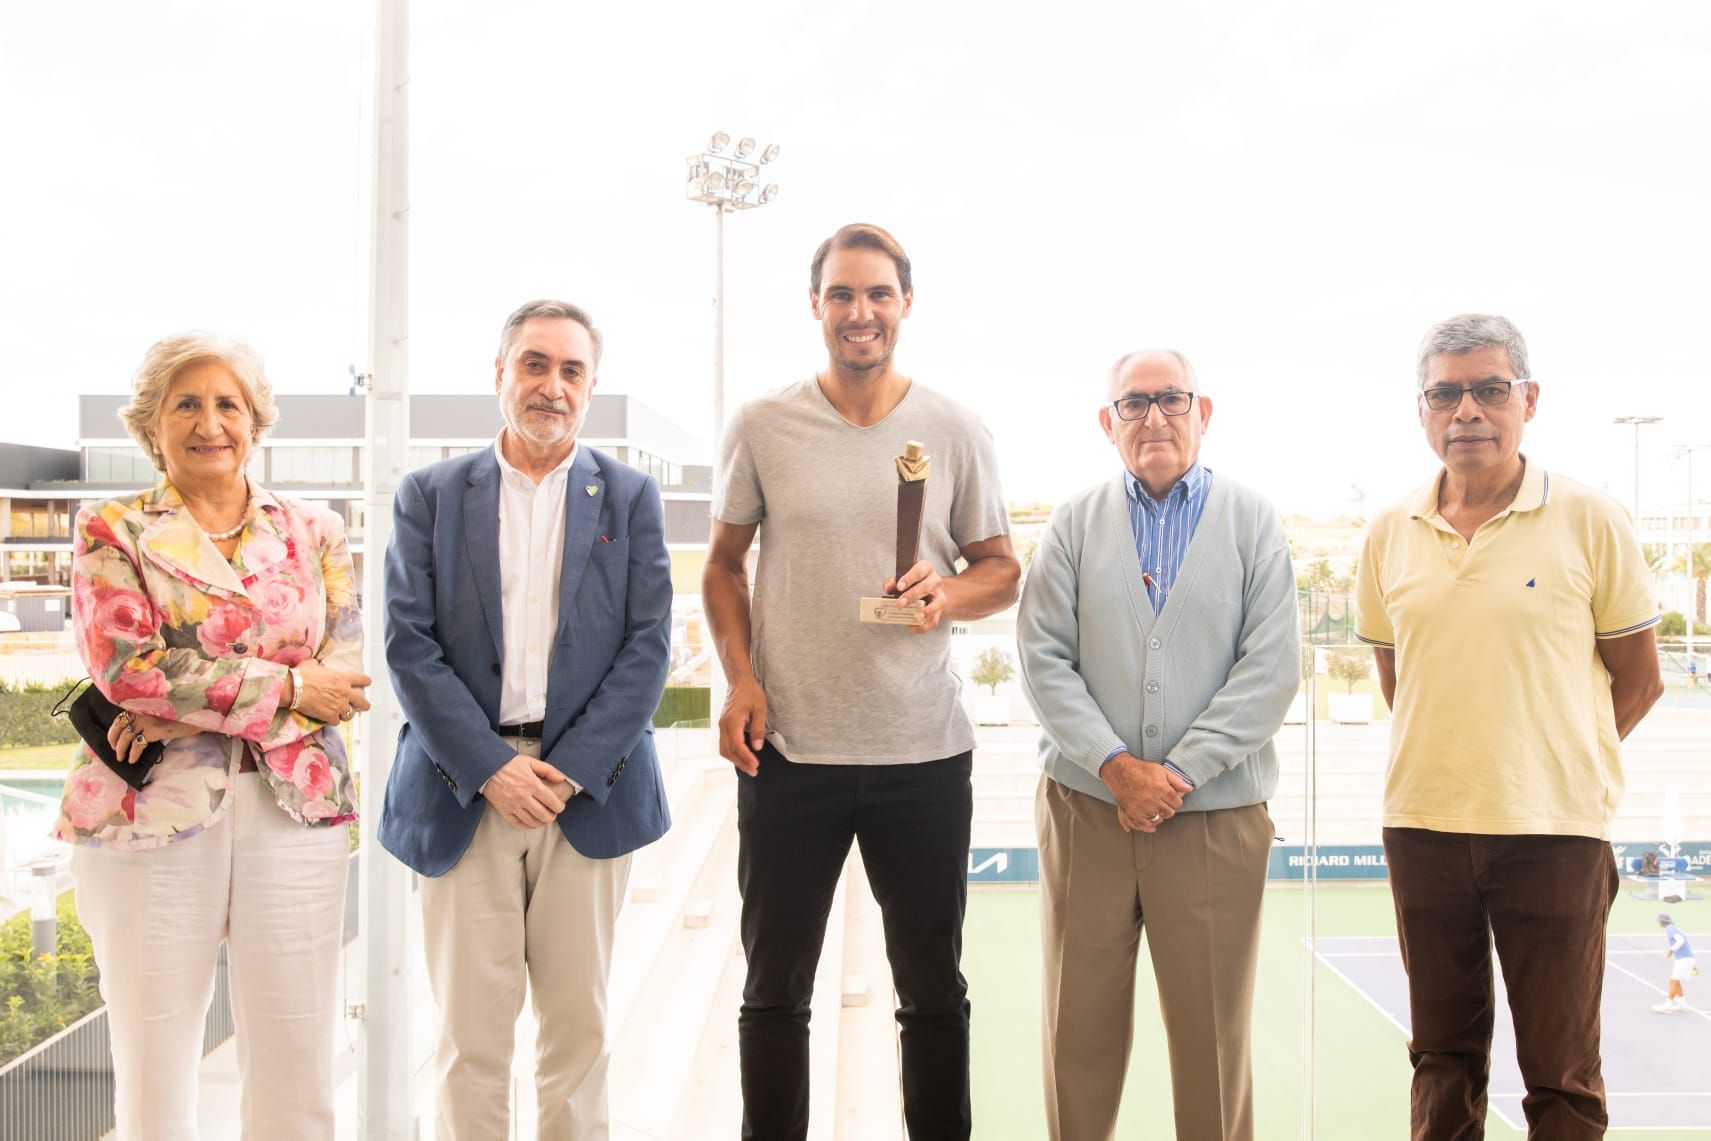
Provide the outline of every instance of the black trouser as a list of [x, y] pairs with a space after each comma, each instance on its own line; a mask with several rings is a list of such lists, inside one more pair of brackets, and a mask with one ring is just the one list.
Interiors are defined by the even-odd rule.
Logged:
[[898, 998], [904, 1114], [912, 1141], [970, 1138], [969, 1005], [960, 966], [972, 800], [972, 752], [917, 765], [794, 765], [769, 745], [760, 752], [759, 776], [738, 775], [739, 883], [743, 899], [741, 931], [748, 966], [739, 1029], [744, 1107], [743, 1137], [763, 1141], [795, 1141], [807, 1135], [809, 1104], [809, 1023], [811, 994], [832, 900], [852, 839], [858, 842], [870, 884], [881, 909], [887, 948]]

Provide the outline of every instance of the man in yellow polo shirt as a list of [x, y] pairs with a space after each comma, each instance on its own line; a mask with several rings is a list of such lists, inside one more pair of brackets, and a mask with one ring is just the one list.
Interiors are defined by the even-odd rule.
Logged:
[[1606, 920], [1619, 883], [1607, 831], [1623, 791], [1619, 744], [1662, 693], [1652, 627], [1659, 619], [1650, 576], [1625, 512], [1609, 498], [1542, 469], [1519, 452], [1524, 426], [1536, 413], [1538, 397], [1520, 332], [1504, 317], [1463, 314], [1432, 327], [1418, 353], [1419, 419], [1443, 466], [1424, 488], [1374, 519], [1361, 556], [1356, 595], [1356, 636], [1373, 646], [1381, 685], [1393, 713], [1384, 805], [1384, 840], [1411, 1003], [1412, 1135], [1417, 1141], [1483, 1138], [1494, 1006], [1490, 944], [1494, 938], [1514, 1020], [1530, 1137], [1566, 1141], [1603, 1137], [1607, 1123], [1599, 1037]]

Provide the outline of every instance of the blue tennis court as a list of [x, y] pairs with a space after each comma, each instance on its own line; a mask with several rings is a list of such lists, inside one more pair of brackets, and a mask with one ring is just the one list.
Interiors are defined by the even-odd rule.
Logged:
[[[1612, 1129], [1653, 1130], [1711, 1129], [1711, 1009], [1711, 971], [1688, 984], [1689, 1011], [1671, 1015], [1656, 1014], [1650, 1007], [1663, 999], [1668, 970], [1661, 939], [1654, 935], [1613, 935], [1609, 937], [1602, 1007], [1604, 1066]], [[1393, 1023], [1405, 1038], [1408, 1032], [1407, 982], [1394, 936], [1319, 938], [1317, 958]], [[1521, 1107], [1524, 1089], [1515, 1059], [1514, 1034], [1500, 972], [1496, 972], [1498, 997], [1492, 1061], [1491, 1106], [1511, 1127], [1526, 1129]], [[1711, 932], [1689, 936], [1692, 940], [1711, 946]]]

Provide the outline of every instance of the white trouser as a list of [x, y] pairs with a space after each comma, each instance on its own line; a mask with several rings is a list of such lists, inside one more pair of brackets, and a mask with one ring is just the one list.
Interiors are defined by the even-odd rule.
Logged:
[[345, 827], [308, 828], [289, 819], [255, 773], [238, 774], [224, 821], [189, 839], [138, 852], [77, 846], [72, 859], [79, 918], [90, 934], [109, 1017], [119, 1141], [177, 1141], [196, 1138], [197, 1076], [219, 945], [227, 942], [241, 1092], [239, 1122], [244, 1139], [324, 1141], [335, 1136], [332, 1081], [336, 988], [343, 922], [348, 836]]
[[575, 851], [556, 824], [520, 830], [487, 804], [475, 837], [459, 861], [446, 874], [420, 881], [427, 973], [443, 1018], [436, 1057], [438, 1141], [491, 1141], [509, 1136], [509, 1088], [515, 1024], [524, 1000], [525, 976], [539, 1026], [535, 1078], [539, 1108], [538, 1137], [545, 1141], [604, 1141], [609, 1136], [607, 1007], [606, 992], [615, 923], [624, 895], [632, 856], [593, 860]]

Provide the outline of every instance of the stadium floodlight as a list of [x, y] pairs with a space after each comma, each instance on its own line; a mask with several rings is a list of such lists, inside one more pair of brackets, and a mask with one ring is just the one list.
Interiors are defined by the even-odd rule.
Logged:
[[[744, 136], [731, 154], [722, 153], [731, 140], [728, 133], [721, 131], [711, 136], [708, 151], [688, 157], [687, 199], [712, 207], [715, 216], [714, 357], [712, 396], [712, 454], [716, 465], [720, 459], [724, 420], [724, 216], [731, 211], [757, 209], [775, 200], [779, 186], [770, 182], [757, 192], [760, 164], [769, 163], [779, 155], [779, 145], [770, 143], [760, 154], [758, 163], [749, 158], [757, 144], [752, 136]], [[712, 671], [712, 708], [722, 708], [724, 694], [724, 676], [716, 664]]]

